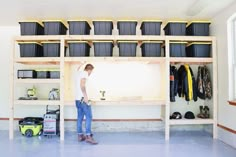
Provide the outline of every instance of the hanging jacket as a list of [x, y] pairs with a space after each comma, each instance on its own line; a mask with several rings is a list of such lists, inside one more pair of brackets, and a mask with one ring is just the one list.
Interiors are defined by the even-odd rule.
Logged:
[[175, 102], [175, 96], [177, 95], [178, 89], [178, 72], [176, 67], [174, 66], [170, 66], [170, 100], [171, 102]]
[[186, 102], [187, 101], [191, 101], [192, 100], [197, 101], [197, 87], [194, 75], [191, 68], [187, 65], [181, 65], [178, 71], [178, 79], [179, 77], [178, 86], [178, 93], [179, 97], [185, 97]]
[[205, 75], [203, 76], [203, 80], [205, 84], [205, 94], [206, 98], [211, 99], [212, 97], [212, 86], [210, 77], [210, 73], [206, 66], [204, 66], [205, 71]]
[[200, 65], [198, 68], [197, 85], [197, 94], [199, 98], [205, 100], [206, 98], [211, 99], [212, 95], [212, 87], [210, 77], [210, 73], [206, 66], [201, 67]]
[[190, 71], [189, 65], [184, 65], [186, 71], [187, 79], [187, 87], [188, 89], [187, 96], [189, 99], [190, 100], [194, 99], [193, 98], [193, 88], [192, 75]]
[[197, 83], [195, 77], [191, 68], [189, 67], [191, 73], [192, 79], [192, 86], [193, 96], [193, 100], [196, 102], [198, 98], [197, 93]]
[[197, 83], [197, 90], [198, 88], [197, 93], [197, 94], [199, 98], [204, 100], [205, 98], [205, 86], [204, 88], [205, 85], [203, 83], [203, 79], [202, 74], [203, 76], [203, 71], [201, 66], [198, 67]]

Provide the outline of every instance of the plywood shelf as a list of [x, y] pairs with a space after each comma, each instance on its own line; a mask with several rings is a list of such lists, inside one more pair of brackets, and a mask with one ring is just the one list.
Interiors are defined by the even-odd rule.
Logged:
[[75, 64], [82, 62], [113, 62], [137, 62], [152, 63], [162, 63], [166, 61], [165, 57], [65, 57], [65, 61], [66, 63]]
[[15, 41], [19, 42], [23, 42], [36, 41], [38, 42], [43, 41], [61, 41], [59, 40], [64, 39], [65, 36], [63, 35], [40, 35], [36, 36], [19, 36], [15, 37]]
[[19, 42], [30, 41], [55, 41], [66, 40], [64, 41], [79, 40], [93, 41], [102, 40], [110, 40], [114, 41], [123, 40], [145, 41], [153, 41], [151, 40], [163, 41], [167, 40], [174, 41], [197, 41], [210, 42], [214, 40], [216, 38], [212, 36], [169, 36], [161, 35], [157, 36], [153, 35], [128, 35], [42, 35], [40, 36], [19, 36], [15, 37], [15, 41]]
[[16, 78], [15, 83], [20, 84], [54, 84], [52, 83], [56, 84], [59, 84], [60, 83], [60, 79], [17, 79]]
[[34, 57], [36, 58], [32, 57], [23, 57], [25, 58], [21, 57], [23, 58], [15, 58], [14, 62], [17, 63], [25, 64], [30, 65], [59, 65], [60, 63], [60, 58], [43, 57]]
[[14, 105], [33, 105], [31, 106], [38, 105], [60, 105], [60, 101], [56, 100], [15, 100], [14, 103]]
[[108, 40], [116, 42], [120, 40], [137, 41], [152, 41], [154, 40], [159, 41], [163, 41], [165, 40], [165, 36], [150, 36], [134, 35], [69, 35], [71, 36], [66, 36], [65, 39], [66, 41], [77, 40], [94, 41], [106, 41]]
[[209, 64], [213, 62], [213, 58], [205, 58], [189, 57], [170, 57], [170, 63], [173, 64]]
[[214, 36], [165, 36], [167, 40], [172, 41], [182, 41], [191, 42], [195, 41], [202, 42], [211, 42], [216, 39], [215, 38]]
[[[166, 105], [166, 101], [164, 100], [96, 100], [92, 101], [91, 105], [98, 106], [104, 106], [121, 105], [145, 105], [160, 106], [164, 106]], [[75, 105], [75, 101], [66, 101], [64, 102], [65, 106], [68, 106]]]
[[170, 121], [170, 125], [193, 125], [208, 124], [214, 124], [215, 121], [212, 119], [202, 119], [196, 118], [198, 119], [181, 119], [175, 120], [171, 119]]

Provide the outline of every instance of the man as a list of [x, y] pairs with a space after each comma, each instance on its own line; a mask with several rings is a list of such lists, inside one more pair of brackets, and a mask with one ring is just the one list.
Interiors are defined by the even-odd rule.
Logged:
[[[91, 131], [92, 113], [91, 108], [86, 90], [86, 83], [88, 78], [92, 72], [94, 68], [92, 64], [87, 64], [84, 69], [83, 71], [79, 71], [76, 76], [76, 98], [77, 116], [77, 125], [78, 139], [80, 142], [85, 141], [91, 144], [97, 144], [97, 143], [93, 138], [92, 132]], [[85, 125], [86, 131], [86, 137], [83, 133], [82, 126], [83, 119], [85, 115], [86, 121]], [[79, 70], [80, 66], [78, 69]]]

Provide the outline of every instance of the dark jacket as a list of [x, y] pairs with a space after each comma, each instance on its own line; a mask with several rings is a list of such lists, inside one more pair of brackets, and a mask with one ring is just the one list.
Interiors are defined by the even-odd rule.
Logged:
[[[191, 74], [191, 78], [190, 78], [192, 81], [191, 87], [189, 87], [188, 83], [189, 79], [188, 81], [187, 71], [184, 65], [183, 66], [182, 64], [178, 70], [178, 79], [179, 77], [178, 86], [178, 93], [179, 97], [185, 97], [186, 102], [187, 101], [191, 101], [193, 99], [195, 101], [197, 101], [197, 87], [194, 75], [191, 68], [189, 66], [189, 70]], [[192, 90], [192, 95], [193, 95], [192, 99], [190, 98], [189, 93], [189, 88], [193, 89]]]
[[171, 102], [175, 102], [175, 96], [177, 95], [178, 91], [178, 71], [176, 67], [174, 66], [170, 66], [170, 100]]

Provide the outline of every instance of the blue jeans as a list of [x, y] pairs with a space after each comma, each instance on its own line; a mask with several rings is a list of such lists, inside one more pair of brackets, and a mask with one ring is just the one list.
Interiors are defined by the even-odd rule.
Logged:
[[76, 100], [77, 114], [77, 133], [79, 134], [83, 134], [82, 125], [82, 123], [85, 115], [86, 120], [85, 125], [86, 131], [86, 135], [90, 135], [92, 134], [91, 130], [92, 116], [91, 106], [90, 106], [85, 103], [80, 101], [81, 100]]

